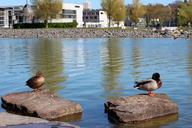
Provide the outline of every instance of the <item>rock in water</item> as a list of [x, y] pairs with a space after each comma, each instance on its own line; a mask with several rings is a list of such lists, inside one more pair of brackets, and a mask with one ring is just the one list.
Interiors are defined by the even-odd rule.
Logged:
[[50, 120], [67, 116], [75, 114], [81, 114], [83, 110], [82, 111], [82, 107], [78, 104], [74, 102], [68, 100], [62, 99], [58, 97], [47, 91], [42, 91], [38, 92], [25, 92], [8, 94], [8, 95], [2, 97], [2, 107], [9, 111], [18, 112], [25, 115], [28, 115]]
[[111, 118], [119, 122], [124, 123], [132, 123], [147, 120], [154, 118], [165, 116], [178, 113], [178, 108], [176, 104], [171, 101], [169, 97], [165, 94], [157, 94], [156, 96], [152, 97], [151, 97], [147, 95], [140, 95], [124, 97], [117, 98], [110, 100], [106, 103], [105, 104], [105, 109], [109, 116]]
[[73, 125], [63, 122], [52, 122], [52, 121], [50, 122], [46, 120], [38, 118], [24, 116], [12, 114], [6, 112], [2, 112], [1, 114], [0, 112], [0, 127], [3, 128], [22, 128], [20, 127], [25, 128], [80, 128], [77, 126]]

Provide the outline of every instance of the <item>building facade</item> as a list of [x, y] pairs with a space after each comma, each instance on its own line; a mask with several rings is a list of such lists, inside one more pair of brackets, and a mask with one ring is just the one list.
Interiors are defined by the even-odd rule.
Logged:
[[103, 28], [108, 27], [108, 22], [107, 13], [105, 11], [99, 10], [84, 10], [83, 13], [83, 17], [84, 27], [93, 28]]
[[[93, 9], [91, 10], [87, 9], [89, 10], [84, 10], [83, 13], [83, 17], [84, 27], [89, 28], [107, 28], [109, 24], [108, 15], [107, 17], [107, 12], [102, 10], [93, 10]], [[124, 21], [117, 22], [115, 21], [111, 21], [110, 26], [111, 27], [122, 27], [123, 29], [124, 25]]]
[[[82, 8], [92, 8], [90, 7], [90, 3], [91, 2], [87, 1], [88, 2], [86, 6], [85, 5], [77, 4], [63, 3], [62, 8], [62, 10], [59, 18], [55, 19], [52, 19], [47, 22], [52, 23], [66, 23], [76, 21], [78, 25], [77, 26], [77, 27], [100, 28], [104, 28], [108, 27], [109, 20], [108, 19], [107, 14], [106, 12], [102, 10], [84, 9]], [[28, 23], [39, 22], [43, 22], [42, 20], [36, 19], [34, 17], [34, 6], [32, 7], [26, 3], [26, 5], [22, 6], [4, 7], [0, 7], [0, 27], [3, 28], [10, 28], [16, 23]], [[120, 22], [120, 25], [117, 25], [117, 22], [113, 21], [111, 21], [111, 27], [120, 27], [124, 26], [124, 22]]]
[[[29, 5], [27, 4], [23, 6], [4, 7], [0, 7], [0, 28], [10, 28], [16, 23], [27, 23], [38, 22], [40, 21], [36, 19], [35, 21], [34, 16], [34, 9]], [[62, 7], [62, 11], [59, 19], [53, 19], [49, 20], [49, 22], [56, 23], [64, 23], [76, 21], [78, 24], [77, 28], [78, 27], [83, 27], [83, 5], [73, 4], [64, 3]]]
[[13, 8], [9, 7], [0, 7], [0, 27], [3, 28], [10, 28], [14, 23], [15, 16], [14, 15]]
[[[28, 6], [30, 5], [24, 5], [26, 6], [21, 6], [5, 7], [0, 7], [0, 28], [12, 28], [13, 24], [18, 23], [31, 23], [33, 18], [32, 12], [32, 9]], [[30, 8], [31, 10], [29, 10]]]
[[59, 23], [64, 23], [76, 21], [78, 24], [77, 28], [78, 27], [83, 27], [83, 5], [76, 4], [64, 3], [62, 7], [62, 11], [60, 15], [60, 18], [58, 19], [51, 19], [50, 22]]

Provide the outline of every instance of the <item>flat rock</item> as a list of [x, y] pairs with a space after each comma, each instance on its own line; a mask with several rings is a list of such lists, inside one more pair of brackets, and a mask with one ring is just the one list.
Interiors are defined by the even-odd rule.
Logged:
[[6, 112], [2, 112], [1, 114], [0, 112], [0, 127], [3, 128], [25, 128], [23, 127], [28, 128], [39, 128], [37, 127], [41, 128], [45, 127], [46, 128], [53, 128], [53, 126], [54, 126], [58, 128], [80, 128], [77, 126], [62, 122], [50, 122], [46, 120], [39, 118], [30, 117], [18, 115], [12, 114]]
[[27, 115], [31, 116], [38, 117], [45, 119], [51, 120], [59, 118], [64, 117], [75, 114], [81, 114], [83, 110], [80, 104], [64, 99], [58, 97], [48, 91], [41, 91], [37, 92], [28, 92], [14, 93], [6, 95], [1, 98], [2, 100], [2, 107], [6, 109], [8, 111], [10, 111], [23, 114], [23, 115]]
[[165, 94], [157, 94], [156, 96], [152, 97], [151, 97], [147, 95], [140, 95], [124, 97], [121, 97], [113, 99], [110, 100], [105, 103], [105, 109], [108, 114], [110, 118], [114, 119], [116, 121], [123, 123], [131, 123], [138, 122], [155, 118], [174, 114], [178, 114], [178, 108], [176, 104], [170, 100], [170, 98]]

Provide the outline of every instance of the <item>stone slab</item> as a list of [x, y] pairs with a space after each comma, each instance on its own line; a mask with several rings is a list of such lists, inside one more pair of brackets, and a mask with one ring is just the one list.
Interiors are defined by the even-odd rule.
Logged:
[[178, 110], [179, 110], [176, 104], [170, 100], [170, 98], [165, 94], [159, 94], [154, 97], [151, 97], [147, 95], [140, 95], [124, 97], [121, 97], [113, 99], [110, 100], [105, 103], [105, 109], [109, 116], [111, 118], [119, 122], [126, 123], [133, 123], [147, 120], [159, 117], [161, 117], [173, 114], [178, 114]]
[[80, 104], [76, 103], [75, 102], [60, 98], [57, 96], [48, 91], [41, 91], [37, 92], [26, 92], [14, 93], [6, 95], [1, 98], [2, 102], [2, 107], [6, 109], [8, 111], [10, 111], [23, 114], [23, 115], [27, 115], [41, 118], [50, 120], [59, 118], [72, 115], [75, 114], [81, 114], [83, 111], [82, 106], [81, 108]]
[[51, 128], [55, 127], [60, 128], [80, 128], [77, 126], [62, 122], [52, 122], [39, 118], [30, 117], [18, 115], [12, 114], [6, 112], [2, 112], [1, 114], [0, 112], [0, 128], [39, 128], [37, 127], [41, 128], [45, 127], [47, 128]]

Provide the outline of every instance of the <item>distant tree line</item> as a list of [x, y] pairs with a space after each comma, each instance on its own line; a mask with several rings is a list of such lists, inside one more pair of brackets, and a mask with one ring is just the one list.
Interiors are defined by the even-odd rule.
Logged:
[[133, 25], [137, 26], [141, 18], [145, 19], [146, 23], [146, 27], [153, 27], [158, 25], [163, 26], [188, 26], [192, 24], [192, 4], [191, 0], [189, 1], [186, 0], [183, 2], [176, 1], [175, 3], [171, 3], [167, 5], [160, 4], [156, 4], [152, 5], [153, 4], [144, 5], [139, 1], [141, 0], [132, 0], [132, 4], [126, 6], [124, 0], [102, 0], [101, 7], [107, 12], [109, 21], [109, 28], [112, 20], [118, 22], [122, 21], [123, 20], [127, 17], [128, 17]]

